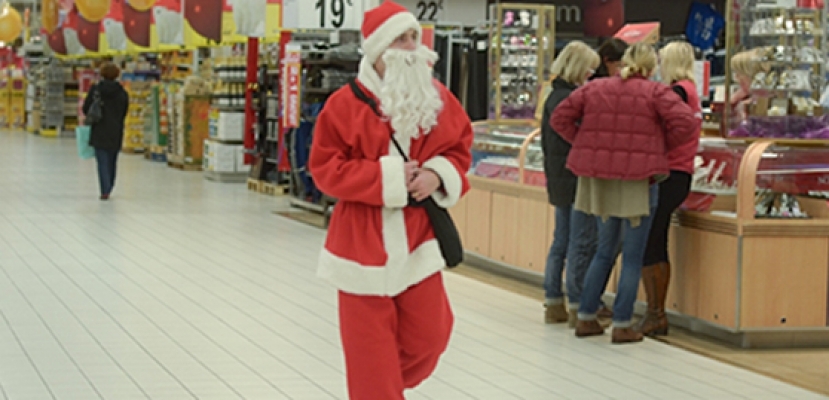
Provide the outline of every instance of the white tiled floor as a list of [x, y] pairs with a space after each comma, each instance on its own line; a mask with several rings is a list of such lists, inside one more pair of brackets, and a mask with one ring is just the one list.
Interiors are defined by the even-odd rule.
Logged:
[[[335, 290], [314, 277], [315, 261], [325, 232], [272, 214], [285, 206], [274, 198], [248, 192], [244, 185], [207, 182], [199, 173], [177, 171], [132, 155], [121, 155], [118, 186], [111, 202], [98, 202], [94, 160], [78, 160], [73, 140], [47, 139], [21, 133], [0, 133], [0, 399], [275, 399], [345, 399], [344, 378], [336, 325]], [[534, 301], [452, 274], [445, 275], [458, 322], [449, 349], [433, 378], [409, 394], [409, 399], [813, 399], [821, 396], [653, 341], [627, 346], [611, 346], [608, 337], [578, 340], [564, 327], [541, 324], [542, 307]]]

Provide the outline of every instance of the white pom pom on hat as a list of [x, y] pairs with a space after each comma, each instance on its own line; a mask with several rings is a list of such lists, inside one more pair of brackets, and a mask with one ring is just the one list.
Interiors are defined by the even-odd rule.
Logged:
[[373, 64], [380, 56], [394, 41], [400, 35], [411, 29], [416, 29], [419, 38], [422, 33], [421, 25], [413, 14], [403, 6], [393, 1], [387, 0], [379, 6], [365, 12], [361, 29], [363, 40], [362, 46], [365, 58]]

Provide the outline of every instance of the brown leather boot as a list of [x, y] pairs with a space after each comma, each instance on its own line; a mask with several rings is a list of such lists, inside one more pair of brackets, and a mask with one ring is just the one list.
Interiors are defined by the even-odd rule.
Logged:
[[587, 321], [583, 320], [578, 320], [576, 324], [575, 331], [575, 335], [578, 337], [585, 337], [601, 335], [604, 333], [604, 328], [599, 324], [597, 320], [591, 320]]
[[568, 314], [563, 303], [561, 304], [549, 305], [545, 305], [545, 323], [548, 324], [562, 323], [568, 321]]
[[636, 331], [645, 335], [667, 335], [668, 331], [668, 321], [665, 312], [665, 305], [670, 274], [670, 264], [666, 263], [660, 263], [642, 268], [642, 280], [646, 295], [648, 305], [648, 309], [644, 317], [635, 328]]
[[613, 328], [612, 335], [612, 343], [617, 344], [631, 343], [640, 342], [643, 340], [643, 334], [637, 331], [632, 327], [627, 328]]

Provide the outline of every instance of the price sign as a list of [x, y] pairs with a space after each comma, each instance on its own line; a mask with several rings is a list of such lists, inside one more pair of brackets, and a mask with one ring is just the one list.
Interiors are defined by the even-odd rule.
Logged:
[[411, 11], [419, 21], [426, 22], [436, 22], [443, 19], [445, 8], [444, 6], [445, 0], [400, 0], [399, 3]]
[[283, 27], [294, 29], [307, 29], [312, 30], [329, 29], [360, 30], [364, 11], [364, 0], [283, 0]]

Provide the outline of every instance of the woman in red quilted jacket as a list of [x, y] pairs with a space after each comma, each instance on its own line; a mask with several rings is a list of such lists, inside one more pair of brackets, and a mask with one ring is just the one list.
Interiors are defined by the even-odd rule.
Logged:
[[697, 153], [702, 119], [701, 105], [694, 79], [694, 50], [688, 42], [671, 42], [660, 51], [660, 71], [663, 82], [669, 85], [692, 109], [697, 119], [693, 136], [691, 140], [669, 152], [668, 157], [670, 173], [668, 178], [659, 184], [658, 206], [655, 212], [645, 252], [642, 273], [642, 282], [647, 296], [648, 310], [646, 315], [636, 329], [644, 335], [666, 335], [668, 331], [668, 322], [665, 312], [665, 304], [671, 271], [668, 253], [668, 233], [672, 214], [684, 201], [689, 194], [694, 167], [694, 160]]
[[669, 171], [666, 153], [693, 140], [698, 123], [691, 108], [666, 85], [648, 80], [657, 66], [656, 52], [650, 45], [637, 44], [630, 47], [623, 58], [624, 67], [620, 76], [596, 80], [578, 89], [555, 109], [550, 122], [554, 130], [573, 145], [566, 165], [579, 179], [574, 208], [597, 217], [599, 226], [598, 249], [587, 271], [579, 309], [575, 336], [582, 337], [600, 335], [605, 331], [595, 318], [604, 288], [604, 277], [613, 266], [618, 246], [622, 246], [623, 263], [614, 307], [612, 343], [639, 342], [643, 336], [632, 327], [633, 306], [637, 295], [645, 247], [658, 197], [658, 186], [654, 183], [667, 178]]

